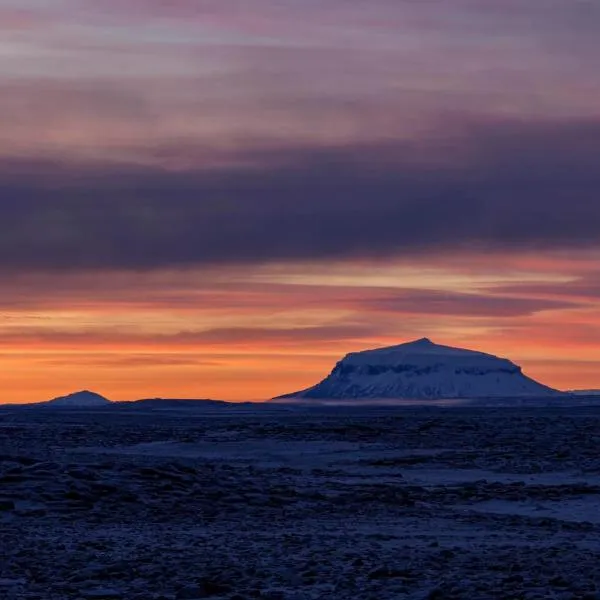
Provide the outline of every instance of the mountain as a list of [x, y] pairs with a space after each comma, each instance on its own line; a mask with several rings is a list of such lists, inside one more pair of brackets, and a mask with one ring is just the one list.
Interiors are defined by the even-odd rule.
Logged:
[[325, 379], [313, 387], [277, 398], [334, 399], [338, 400], [359, 399], [440, 399], [495, 398], [525, 396], [554, 396], [562, 393], [537, 382], [523, 374], [521, 368], [507, 359], [480, 352], [435, 344], [426, 337], [415, 341], [394, 346], [352, 353], [345, 356]]
[[64, 396], [55, 398], [49, 401], [39, 403], [35, 406], [86, 408], [93, 408], [107, 406], [112, 404], [112, 402], [106, 398], [96, 393], [84, 389], [83, 391], [77, 392]]

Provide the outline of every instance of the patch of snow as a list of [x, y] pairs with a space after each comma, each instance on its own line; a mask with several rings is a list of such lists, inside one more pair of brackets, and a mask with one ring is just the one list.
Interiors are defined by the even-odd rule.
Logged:
[[582, 497], [557, 501], [513, 501], [498, 499], [480, 502], [468, 507], [468, 509], [478, 512], [507, 515], [513, 515], [529, 517], [544, 517], [573, 522], [585, 522], [600, 524], [600, 512], [598, 508], [598, 496], [592, 497]]
[[216, 441], [192, 443], [166, 441], [145, 443], [111, 448], [80, 448], [79, 450], [93, 453], [182, 458], [194, 458], [215, 461], [231, 461], [266, 466], [288, 466], [313, 467], [333, 464], [349, 457], [356, 458], [360, 445], [350, 442], [314, 441], [247, 440], [249, 441]]
[[521, 483], [528, 485], [560, 485], [579, 484], [600, 485], [600, 475], [585, 475], [572, 472], [548, 472], [528, 474], [520, 474], [502, 473], [481, 469], [427, 468], [410, 467], [402, 469], [403, 478], [407, 483], [426, 487], [439, 485], [450, 486], [485, 480], [489, 483], [500, 483], [504, 484]]

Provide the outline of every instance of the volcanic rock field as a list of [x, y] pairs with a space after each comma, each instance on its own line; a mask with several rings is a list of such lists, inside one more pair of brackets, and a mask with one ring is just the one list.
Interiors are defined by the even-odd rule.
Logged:
[[241, 600], [259, 598], [274, 600], [513, 599], [600, 599], [600, 407], [554, 408], [291, 408], [274, 406], [231, 410], [142, 411], [1, 409], [0, 416], [0, 596], [4, 600]]

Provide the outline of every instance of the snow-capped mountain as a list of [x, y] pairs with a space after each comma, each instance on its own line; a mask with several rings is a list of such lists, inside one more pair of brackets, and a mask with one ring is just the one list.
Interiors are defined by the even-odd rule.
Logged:
[[339, 400], [356, 399], [430, 399], [491, 398], [525, 396], [551, 396], [562, 394], [524, 375], [520, 367], [509, 360], [480, 352], [435, 344], [426, 337], [409, 343], [347, 354], [324, 380], [311, 388], [283, 396], [278, 398], [335, 399]]
[[106, 406], [111, 404], [111, 401], [99, 394], [87, 390], [83, 390], [45, 402], [39, 403], [41, 405], [55, 407], [71, 407], [75, 408], [98, 407]]

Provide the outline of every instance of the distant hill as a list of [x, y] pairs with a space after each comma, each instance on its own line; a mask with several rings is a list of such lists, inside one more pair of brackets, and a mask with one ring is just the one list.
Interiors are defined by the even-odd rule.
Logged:
[[11, 408], [70, 408], [74, 409], [105, 408], [112, 410], [133, 410], [137, 411], [148, 410], [191, 410], [218, 409], [236, 407], [260, 406], [260, 404], [248, 402], [229, 402], [221, 400], [205, 399], [150, 398], [127, 401], [112, 401], [97, 393], [88, 390], [84, 390], [46, 401], [22, 404], [4, 404], [0, 406]]
[[228, 406], [232, 404], [224, 401], [207, 399], [179, 399], [157, 398], [144, 399], [129, 401], [125, 401], [113, 403], [114, 406], [121, 409], [146, 409], [159, 410], [178, 409], [191, 410], [199, 408], [214, 407], [214, 408]]
[[34, 406], [43, 406], [61, 408], [94, 408], [107, 406], [112, 404], [112, 402], [100, 394], [87, 390], [72, 393], [64, 396], [58, 397], [48, 401], [37, 403]]

